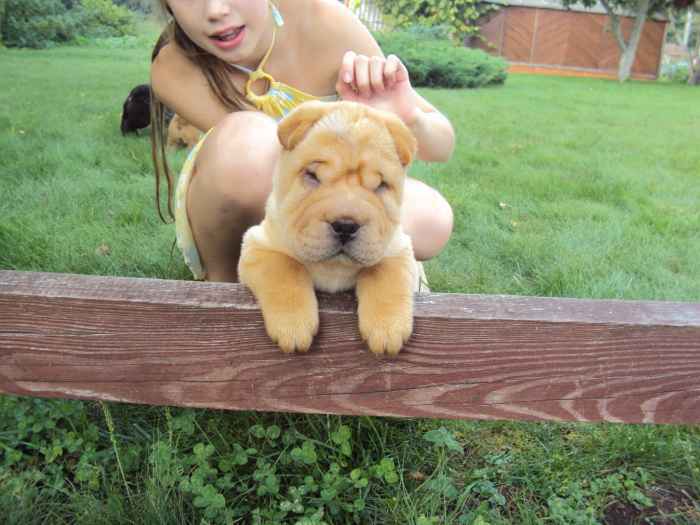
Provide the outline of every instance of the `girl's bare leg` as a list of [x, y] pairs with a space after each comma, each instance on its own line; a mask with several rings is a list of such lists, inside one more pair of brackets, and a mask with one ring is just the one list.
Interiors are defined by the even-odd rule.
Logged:
[[249, 227], [260, 222], [263, 218], [265, 202], [271, 190], [272, 175], [281, 148], [278, 141], [276, 122], [262, 113], [246, 111], [233, 113], [220, 122], [207, 138], [196, 159], [195, 173], [191, 181], [187, 201], [188, 215], [198, 250], [209, 281], [237, 281], [237, 263], [240, 253], [242, 236]]
[[415, 257], [419, 260], [427, 260], [438, 255], [448, 242], [453, 228], [453, 214], [451, 206], [439, 192], [417, 179], [407, 178], [405, 186], [401, 221], [404, 230], [412, 239]]

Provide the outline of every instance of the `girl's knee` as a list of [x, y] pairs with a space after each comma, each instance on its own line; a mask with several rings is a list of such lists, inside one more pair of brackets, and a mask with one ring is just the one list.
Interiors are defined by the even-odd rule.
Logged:
[[422, 217], [423, 225], [419, 226], [419, 230], [422, 230], [423, 235], [421, 240], [418, 244], [416, 251], [416, 257], [420, 260], [426, 260], [436, 256], [443, 250], [450, 238], [453, 230], [453, 212], [451, 207], [444, 198], [440, 195], [440, 204], [436, 206], [434, 213], [426, 214]]
[[412, 205], [406, 211], [407, 232], [412, 238], [415, 256], [419, 260], [426, 260], [436, 256], [444, 249], [452, 234], [454, 221], [453, 211], [450, 205], [438, 191], [420, 183], [420, 196], [414, 196], [411, 200]]
[[265, 201], [271, 190], [272, 176], [280, 151], [277, 135], [277, 126], [274, 120], [260, 113], [247, 111], [230, 114], [213, 129], [202, 146], [197, 158], [193, 183], [220, 198], [225, 202], [241, 207], [257, 209], [264, 205]]

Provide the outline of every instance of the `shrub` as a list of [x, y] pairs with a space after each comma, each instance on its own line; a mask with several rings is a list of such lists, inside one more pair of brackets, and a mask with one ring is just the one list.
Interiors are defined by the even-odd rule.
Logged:
[[689, 76], [689, 67], [687, 61], [682, 61], [680, 62], [662, 63], [661, 74], [661, 79], [664, 80], [677, 83], [687, 83]]
[[116, 5], [110, 0], [81, 0], [81, 5], [85, 18], [86, 28], [83, 36], [102, 37], [124, 36], [130, 34], [135, 34], [133, 14], [127, 8]]
[[477, 20], [490, 11], [495, 9], [494, 5], [478, 0], [373, 0], [382, 12], [390, 17], [397, 28], [401, 29], [412, 25], [417, 22], [424, 26], [442, 26], [448, 28], [449, 36], [456, 41], [462, 41], [466, 38], [477, 35], [479, 31]]
[[98, 37], [107, 36], [121, 36], [134, 33], [133, 24], [133, 15], [126, 9], [115, 5], [109, 0], [5, 0], [5, 16], [0, 27], [0, 33], [5, 44], [9, 47], [47, 48], [59, 43], [74, 41], [80, 36]]
[[0, 0], [0, 47], [3, 47], [2, 28], [6, 5], [6, 0]]
[[153, 0], [113, 0], [114, 4], [125, 7], [133, 11], [138, 11], [142, 13], [148, 14], [153, 12]]
[[441, 28], [426, 28], [421, 26], [388, 33], [379, 33], [374, 35], [385, 54], [394, 54], [401, 58], [408, 70], [413, 86], [455, 88], [473, 88], [504, 83], [507, 76], [507, 64], [503, 59], [489, 55], [483, 51], [455, 46], [448, 40], [438, 37]]
[[53, 43], [59, 41], [66, 40], [65, 35], [71, 31], [67, 28], [69, 21], [66, 17], [66, 7], [58, 0], [6, 0], [6, 15], [3, 20], [2, 31], [2, 38], [6, 46], [40, 48], [47, 47]]

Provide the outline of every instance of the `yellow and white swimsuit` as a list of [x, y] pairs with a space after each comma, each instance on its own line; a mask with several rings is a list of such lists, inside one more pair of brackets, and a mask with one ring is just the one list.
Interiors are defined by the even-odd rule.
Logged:
[[[270, 47], [256, 70], [251, 70], [242, 66], [231, 64], [236, 68], [247, 73], [249, 77], [245, 89], [245, 96], [257, 109], [278, 121], [297, 106], [304, 102], [312, 100], [331, 101], [339, 100], [337, 95], [322, 97], [313, 96], [275, 80], [267, 73], [263, 69], [275, 43], [276, 28], [275, 27]], [[205, 133], [189, 153], [183, 166], [179, 177], [175, 194], [175, 219], [177, 244], [182, 253], [186, 263], [192, 272], [195, 279], [206, 279], [206, 270], [203, 266], [194, 239], [187, 213], [187, 195], [197, 155], [203, 143], [213, 128]], [[255, 94], [252, 89], [252, 84], [259, 79], [265, 79], [269, 84], [269, 89], [265, 94], [259, 95]], [[273, 12], [273, 17], [277, 26], [282, 25], [282, 21], [279, 12]]]

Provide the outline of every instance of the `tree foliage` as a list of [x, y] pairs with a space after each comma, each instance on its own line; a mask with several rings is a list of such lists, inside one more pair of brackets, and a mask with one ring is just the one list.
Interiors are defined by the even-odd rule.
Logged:
[[686, 52], [687, 60], [687, 83], [694, 85], [700, 85], [700, 9], [696, 6], [684, 10], [672, 9], [667, 9], [667, 15], [670, 22], [667, 34], [668, 41], [673, 42]]
[[446, 26], [450, 28], [452, 38], [462, 42], [465, 38], [477, 35], [479, 30], [476, 22], [482, 15], [496, 8], [491, 4], [487, 4], [476, 0], [374, 0], [374, 2], [383, 13], [391, 17], [395, 25], [399, 28], [404, 28], [416, 24], [420, 24], [432, 26]]
[[115, 5], [111, 0], [0, 0], [4, 2], [5, 16], [0, 16], [0, 34], [5, 45], [13, 47], [45, 48], [56, 44], [74, 41], [80, 37], [96, 37], [121, 36], [134, 33], [132, 13], [124, 7]]
[[505, 83], [507, 74], [507, 65], [503, 59], [489, 55], [482, 50], [465, 48], [461, 45], [457, 46], [444, 37], [441, 26], [430, 28], [423, 26], [413, 26], [405, 30], [397, 30], [389, 32], [376, 33], [375, 37], [384, 53], [398, 55], [407, 68], [413, 86], [453, 88], [474, 88]]
[[114, 4], [125, 7], [133, 11], [136, 11], [144, 13], [149, 13], [153, 12], [154, 0], [113, 0]]

